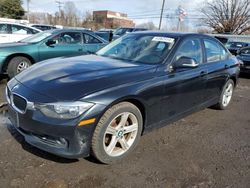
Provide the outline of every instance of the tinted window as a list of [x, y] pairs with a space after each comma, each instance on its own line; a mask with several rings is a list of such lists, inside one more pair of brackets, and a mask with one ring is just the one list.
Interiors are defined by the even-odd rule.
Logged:
[[188, 57], [193, 59], [196, 60], [197, 63], [201, 64], [202, 62], [202, 51], [201, 44], [199, 39], [187, 39], [187, 40], [183, 42], [177, 51], [175, 56], [174, 61], [176, 61], [180, 59], [182, 57]]
[[12, 34], [25, 34], [23, 35], [30, 34], [34, 34], [39, 32], [37, 31], [23, 26], [15, 25], [11, 25], [11, 28]]
[[8, 33], [8, 29], [7, 24], [0, 24], [0, 34], [7, 34]]
[[98, 39], [88, 34], [84, 34], [84, 41], [85, 43], [90, 44], [101, 43]]
[[223, 47], [219, 45], [221, 52], [221, 60], [226, 60], [228, 57], [228, 53]]
[[64, 32], [66, 33], [62, 33], [54, 37], [53, 36], [53, 40], [54, 40], [57, 42], [55, 43], [61, 45], [66, 44], [81, 44], [81, 33], [75, 32]]
[[204, 42], [206, 52], [207, 60], [208, 63], [212, 62], [216, 62], [221, 60], [225, 60], [227, 58], [228, 54], [226, 50], [216, 42], [208, 39], [205, 39]]

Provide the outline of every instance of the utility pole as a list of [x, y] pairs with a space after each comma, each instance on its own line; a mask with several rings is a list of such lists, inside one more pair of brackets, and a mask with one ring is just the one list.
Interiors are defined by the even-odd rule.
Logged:
[[29, 13], [30, 15], [29, 9], [29, 5], [31, 0], [27, 0], [27, 20], [30, 21], [30, 18]]
[[59, 9], [59, 14], [61, 11], [61, 7], [62, 9], [63, 2], [62, 2], [58, 0], [57, 2], [56, 0], [56, 3]]
[[58, 5], [59, 13], [59, 19], [60, 25], [62, 23], [61, 20], [61, 10], [62, 6], [64, 3], [58, 0], [57, 2], [56, 0], [57, 7]]
[[159, 27], [159, 31], [161, 28], [161, 26], [163, 14], [165, 2], [165, 0], [163, 0], [162, 5], [161, 13], [160, 18]]

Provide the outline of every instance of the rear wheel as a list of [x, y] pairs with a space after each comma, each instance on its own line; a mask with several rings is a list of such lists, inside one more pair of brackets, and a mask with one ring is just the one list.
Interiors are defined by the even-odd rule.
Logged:
[[234, 81], [230, 79], [229, 79], [224, 86], [221, 94], [220, 99], [218, 103], [218, 104], [215, 105], [216, 108], [222, 110], [226, 109], [229, 105], [231, 101], [233, 95], [234, 89]]
[[141, 135], [143, 122], [141, 113], [139, 109], [134, 105], [127, 102], [123, 102], [113, 106], [108, 110], [107, 110], [100, 120], [94, 132], [92, 140], [92, 150], [95, 157], [100, 161], [104, 163], [109, 164], [113, 163], [125, 157], [134, 149], [137, 144], [139, 140]]
[[22, 56], [18, 56], [14, 57], [10, 60], [8, 64], [7, 71], [9, 78], [11, 78], [15, 76], [32, 65], [31, 61], [27, 58]]

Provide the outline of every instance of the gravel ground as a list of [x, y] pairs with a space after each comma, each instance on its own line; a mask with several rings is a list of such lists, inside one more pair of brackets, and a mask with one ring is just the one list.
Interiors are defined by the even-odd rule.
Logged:
[[[199, 188], [215, 187], [221, 188], [225, 187], [230, 188], [250, 188], [250, 78], [240, 78], [240, 83], [233, 98], [233, 101], [229, 109], [224, 111], [219, 111], [211, 109], [206, 109], [163, 128], [154, 131], [142, 137], [137, 149], [128, 157], [119, 163], [114, 165], [106, 165], [100, 164], [92, 158], [76, 160], [69, 160], [57, 157], [35, 148], [25, 143], [23, 137], [14, 130], [5, 116], [1, 115], [0, 120], [0, 187], [43, 187], [55, 188], [100, 187], [139, 187], [190, 188], [188, 187]], [[3, 101], [4, 86], [6, 82], [1, 82], [0, 89], [0, 101]]]

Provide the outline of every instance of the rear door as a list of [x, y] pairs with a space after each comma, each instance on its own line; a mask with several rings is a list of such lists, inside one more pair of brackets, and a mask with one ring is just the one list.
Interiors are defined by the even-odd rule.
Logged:
[[24, 26], [13, 24], [10, 25], [11, 29], [11, 40], [12, 42], [16, 42], [28, 37], [36, 33], [38, 33], [38, 31], [32, 29]]
[[83, 52], [87, 54], [90, 53], [94, 53], [98, 51], [100, 49], [106, 45], [100, 40], [96, 37], [92, 35], [87, 33], [83, 33], [83, 40], [84, 38], [83, 43], [84, 41], [83, 46]]
[[208, 73], [206, 77], [207, 78], [206, 97], [206, 101], [212, 101], [218, 99], [221, 93], [222, 88], [224, 85], [228, 76], [227, 72], [230, 67], [231, 61], [230, 63], [229, 54], [225, 48], [218, 42], [217, 41], [212, 39], [206, 38], [207, 39], [203, 39], [205, 51], [205, 65], [206, 63]]
[[52, 45], [47, 45], [46, 42], [40, 45], [39, 50], [39, 55], [40, 61], [43, 60], [51, 58], [60, 57], [74, 56], [81, 55], [83, 54], [82, 41], [82, 36], [81, 32], [77, 32], [72, 31], [68, 32], [63, 32], [49, 39], [52, 40], [56, 43]]
[[170, 119], [187, 112], [204, 103], [204, 93], [206, 85], [206, 77], [205, 79], [206, 71], [206, 67], [203, 63], [204, 60], [203, 55], [203, 50], [200, 38], [188, 38], [190, 39], [185, 39], [177, 50], [175, 55], [173, 59], [172, 66], [180, 57], [188, 57], [194, 59], [200, 65], [195, 68], [182, 68], [174, 70], [166, 75], [165, 86], [165, 95], [162, 110], [162, 116], [166, 119]]
[[10, 42], [10, 34], [11, 36], [10, 31], [9, 25], [4, 23], [0, 23], [0, 43], [6, 43]]

